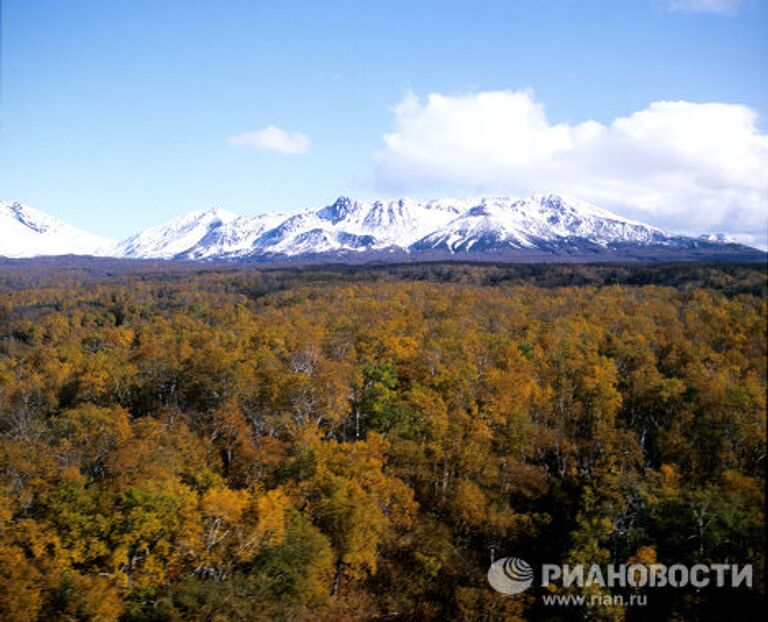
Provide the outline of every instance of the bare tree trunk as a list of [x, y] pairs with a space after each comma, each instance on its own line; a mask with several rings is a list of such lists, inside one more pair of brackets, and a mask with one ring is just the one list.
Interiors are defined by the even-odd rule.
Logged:
[[335, 573], [334, 576], [331, 593], [332, 596], [336, 596], [338, 592], [340, 581], [342, 567], [342, 563], [340, 559], [336, 563]]

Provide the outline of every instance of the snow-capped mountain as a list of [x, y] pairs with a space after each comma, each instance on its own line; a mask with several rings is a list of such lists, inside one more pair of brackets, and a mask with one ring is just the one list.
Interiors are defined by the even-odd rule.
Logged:
[[678, 238], [663, 230], [626, 219], [579, 200], [550, 194], [533, 196], [522, 200], [495, 198], [483, 198], [460, 216], [416, 243], [415, 249], [441, 249], [453, 252], [496, 252], [512, 249], [548, 249], [580, 243], [588, 243], [603, 247], [625, 243], [644, 245], [669, 243]]
[[721, 242], [717, 237], [697, 240], [671, 234], [657, 228], [627, 219], [576, 199], [549, 194], [517, 200], [508, 198], [446, 199], [421, 202], [409, 199], [367, 202], [341, 197], [331, 205], [295, 212], [243, 218], [221, 210], [192, 213], [155, 228], [149, 229], [120, 243], [117, 248], [121, 256], [146, 258], [255, 260], [319, 256], [352, 257], [366, 253], [441, 254], [492, 253], [496, 255], [524, 250], [551, 253], [586, 251], [594, 252], [624, 246], [690, 247], [696, 244]]
[[[531, 260], [562, 256], [594, 258], [601, 255], [621, 259], [622, 253], [641, 258], [672, 255], [685, 251], [694, 256], [758, 252], [717, 234], [694, 238], [677, 235], [617, 215], [576, 199], [547, 193], [522, 199], [500, 198], [421, 200], [406, 199], [366, 202], [341, 197], [329, 205], [311, 209], [244, 217], [221, 209], [192, 212], [161, 225], [147, 229], [116, 244], [71, 228], [40, 212], [15, 204], [1, 204], [0, 255], [13, 256], [74, 253], [107, 255], [115, 257], [176, 260], [276, 261], [313, 259], [355, 261], [380, 258], [480, 258], [487, 255], [502, 259]], [[23, 242], [15, 230], [21, 228], [36, 244]]]
[[38, 210], [17, 202], [12, 203], [0, 202], [0, 256], [11, 257], [25, 257], [74, 254], [81, 255], [112, 255], [115, 241], [91, 234], [71, 226], [58, 219]]
[[287, 218], [287, 214], [270, 214], [252, 217], [242, 216], [220, 209], [192, 212], [161, 225], [147, 229], [118, 243], [115, 248], [115, 256], [134, 258], [182, 259], [199, 260], [209, 259], [232, 255], [250, 250], [262, 234], [278, 225]]
[[391, 249], [405, 249], [432, 231], [446, 225], [470, 207], [471, 201], [434, 201], [422, 203], [407, 199], [367, 203], [340, 196], [332, 205], [286, 213], [277, 213], [251, 217], [239, 216], [219, 209], [202, 212], [193, 212], [154, 228], [148, 229], [118, 244], [117, 251], [120, 256], [148, 258], [203, 259], [223, 258], [236, 259], [283, 256], [290, 257], [313, 254]]

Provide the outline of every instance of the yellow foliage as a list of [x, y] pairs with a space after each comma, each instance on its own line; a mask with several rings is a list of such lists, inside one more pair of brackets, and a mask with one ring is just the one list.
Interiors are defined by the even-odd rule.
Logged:
[[121, 594], [111, 580], [106, 577], [98, 576], [85, 576], [75, 575], [72, 580], [73, 588], [69, 598], [67, 608], [70, 613], [78, 618], [94, 622], [114, 622], [118, 620], [125, 607]]
[[40, 573], [26, 558], [23, 551], [20, 547], [0, 544], [0, 619], [9, 622], [33, 622], [37, 620], [38, 612], [43, 602], [43, 596], [41, 592]]
[[482, 525], [486, 518], [486, 514], [487, 500], [481, 489], [474, 483], [470, 481], [462, 480], [457, 486], [452, 502], [452, 507], [458, 521], [469, 527], [474, 527]]
[[262, 543], [267, 546], [273, 546], [281, 542], [285, 536], [286, 528], [287, 512], [291, 504], [290, 500], [279, 488], [267, 492], [256, 499], [256, 506], [258, 518], [257, 532]]
[[240, 520], [244, 510], [250, 502], [250, 492], [243, 490], [236, 491], [225, 488], [208, 490], [202, 498], [200, 504], [202, 510], [204, 514], [211, 517], [218, 518], [225, 522], [234, 523]]

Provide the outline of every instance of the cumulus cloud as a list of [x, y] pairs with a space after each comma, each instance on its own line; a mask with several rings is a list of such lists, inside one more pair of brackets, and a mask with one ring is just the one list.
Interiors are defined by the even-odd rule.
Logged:
[[557, 124], [549, 122], [543, 106], [530, 91], [498, 91], [456, 96], [431, 94], [423, 100], [410, 93], [394, 110], [394, 130], [384, 136], [384, 149], [377, 154], [377, 179], [380, 186], [389, 192], [500, 194], [520, 195], [549, 191], [575, 195], [609, 209], [677, 231], [722, 231], [738, 236], [742, 241], [765, 244], [766, 214], [768, 210], [768, 135], [758, 132], [756, 112], [743, 105], [662, 100], [628, 116], [617, 118], [607, 125], [591, 120], [576, 124]]
[[308, 136], [300, 132], [294, 132], [290, 133], [278, 127], [270, 125], [262, 129], [236, 135], [229, 139], [229, 143], [234, 146], [243, 146], [261, 150], [274, 151], [285, 154], [302, 154], [307, 152], [311, 143]]
[[671, 0], [668, 5], [670, 10], [674, 11], [698, 13], [710, 13], [724, 15], [732, 14], [743, 2], [743, 0]]

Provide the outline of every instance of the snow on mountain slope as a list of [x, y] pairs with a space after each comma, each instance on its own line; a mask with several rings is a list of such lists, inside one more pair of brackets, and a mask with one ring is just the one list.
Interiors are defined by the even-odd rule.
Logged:
[[316, 212], [318, 216], [331, 223], [335, 230], [359, 236], [370, 236], [375, 239], [374, 248], [384, 248], [392, 246], [405, 248], [428, 233], [446, 224], [461, 213], [467, 206], [459, 206], [439, 201], [423, 203], [406, 198], [402, 199], [369, 203], [354, 201], [346, 197], [340, 197], [334, 204]]
[[206, 234], [192, 247], [176, 257], [180, 259], [197, 260], [215, 258], [235, 258], [252, 252], [256, 241], [266, 232], [278, 225], [286, 218], [287, 214], [277, 213], [254, 216], [238, 216], [233, 219], [211, 226]]
[[488, 253], [527, 252], [551, 254], [589, 254], [630, 249], [711, 249], [715, 251], [740, 246], [721, 236], [684, 237], [618, 216], [577, 199], [550, 194], [521, 198], [443, 199], [423, 202], [410, 199], [364, 202], [341, 197], [330, 205], [291, 212], [242, 217], [220, 209], [194, 212], [141, 232], [113, 245], [107, 240], [79, 231], [45, 214], [18, 204], [0, 204], [0, 254], [13, 257], [68, 253], [109, 255], [116, 257], [181, 260], [222, 260], [257, 261], [316, 256], [335, 257], [397, 255], [437, 256], [441, 253]]
[[120, 242], [116, 247], [118, 256], [137, 258], [154, 258], [171, 259], [199, 244], [202, 239], [214, 229], [237, 218], [235, 214], [218, 209], [191, 212], [183, 216], [163, 224], [145, 230]]
[[116, 256], [133, 258], [184, 259], [206, 259], [237, 255], [251, 251], [256, 240], [266, 231], [280, 224], [288, 216], [284, 214], [269, 214], [258, 216], [239, 216], [228, 211], [216, 208], [208, 210], [192, 212], [158, 226], [147, 229], [119, 243], [116, 247]]
[[111, 255], [114, 241], [103, 237], [91, 234], [71, 226], [54, 217], [35, 209], [17, 202], [12, 203], [0, 202], [0, 256], [16, 258], [49, 255], [77, 254], [82, 255]]
[[546, 248], [576, 240], [604, 247], [613, 244], [629, 243], [641, 245], [662, 244], [676, 237], [657, 228], [626, 219], [579, 200], [550, 194], [538, 195], [519, 200], [500, 198], [482, 198], [476, 205], [448, 224], [424, 237], [414, 245], [415, 250], [440, 249], [453, 252], [468, 251], [497, 251], [506, 248], [527, 249]]
[[221, 210], [213, 210], [191, 213], [154, 228], [148, 229], [118, 244], [117, 255], [136, 258], [191, 259], [227, 258], [234, 259], [267, 255], [293, 256], [344, 251], [378, 250], [393, 247], [404, 249], [414, 242], [458, 216], [469, 204], [436, 201], [421, 203], [407, 199], [369, 203], [356, 201], [342, 196], [332, 204], [316, 209], [307, 209], [289, 213], [243, 217]]
[[254, 252], [286, 255], [290, 256], [321, 252], [377, 250], [394, 247], [404, 249], [412, 243], [460, 214], [460, 208], [438, 202], [421, 203], [407, 199], [368, 203], [355, 201], [347, 197], [341, 197], [333, 204], [317, 210], [308, 210], [297, 213], [258, 240], [254, 246]]

